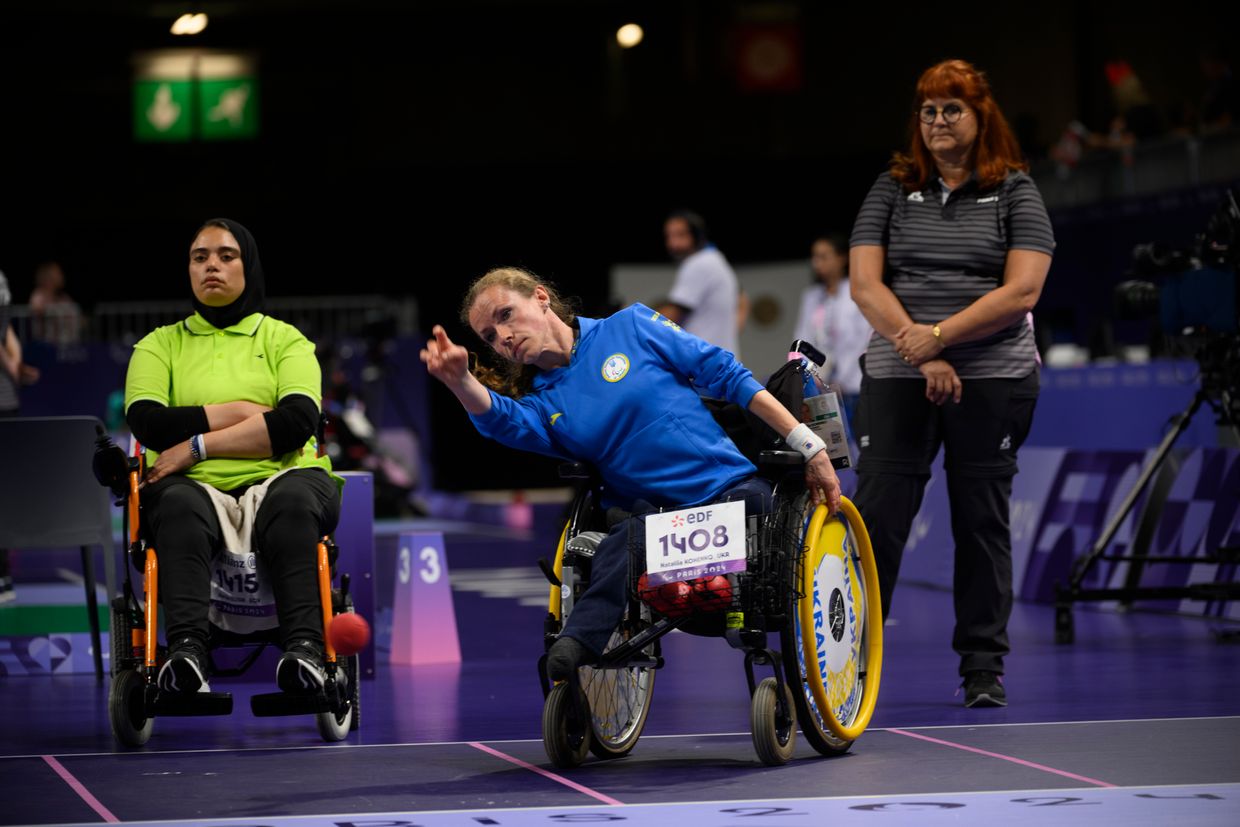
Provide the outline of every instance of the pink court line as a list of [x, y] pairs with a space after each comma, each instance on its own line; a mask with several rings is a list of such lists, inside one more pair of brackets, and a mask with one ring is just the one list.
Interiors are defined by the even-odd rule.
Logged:
[[470, 746], [541, 775], [609, 805], [624, 806], [622, 802], [537, 766], [536, 766], [477, 742], [468, 742]]
[[1016, 764], [1105, 788], [1115, 788], [1117, 785], [1025, 760], [961, 744], [935, 738], [899, 729], [887, 729], [886, 731], [925, 741], [1011, 762]]
[[80, 798], [108, 823], [119, 823], [119, 819], [113, 814], [87, 790], [85, 786], [56, 759], [50, 755], [42, 755], [42, 759], [78, 794]]

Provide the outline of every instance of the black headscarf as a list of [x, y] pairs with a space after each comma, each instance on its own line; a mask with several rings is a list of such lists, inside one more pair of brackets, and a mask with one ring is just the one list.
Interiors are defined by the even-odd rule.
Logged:
[[200, 302], [195, 295], [192, 300], [194, 309], [213, 326], [220, 329], [232, 326], [253, 313], [262, 312], [265, 298], [265, 279], [255, 240], [247, 228], [239, 223], [227, 218], [216, 218], [204, 223], [199, 232], [211, 225], [225, 224], [239, 244], [245, 279], [244, 291], [230, 304], [218, 307], [210, 307]]

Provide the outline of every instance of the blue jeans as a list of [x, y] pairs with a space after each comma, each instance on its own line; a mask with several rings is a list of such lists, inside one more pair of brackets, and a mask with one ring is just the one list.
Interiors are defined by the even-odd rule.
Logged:
[[[633, 552], [644, 556], [645, 516], [657, 510], [642, 500], [634, 505], [634, 515], [612, 527], [607, 537], [599, 544], [592, 561], [590, 582], [586, 591], [576, 603], [565, 625], [562, 635], [574, 638], [597, 656], [603, 652], [613, 632], [623, 617], [628, 597], [629, 547], [630, 535], [637, 546]], [[738, 483], [710, 502], [715, 503], [741, 500], [745, 502], [747, 515], [765, 513], [771, 509], [771, 484], [754, 476]]]

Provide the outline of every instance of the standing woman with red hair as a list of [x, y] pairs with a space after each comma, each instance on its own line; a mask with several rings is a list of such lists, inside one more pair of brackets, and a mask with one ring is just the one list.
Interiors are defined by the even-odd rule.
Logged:
[[867, 349], [855, 430], [861, 450], [856, 501], [873, 539], [885, 617], [912, 522], [919, 509], [935, 454], [943, 446], [955, 548], [953, 649], [959, 654], [966, 706], [1006, 706], [1006, 691], [1001, 680], [1009, 644], [1006, 629], [1013, 598], [1009, 503], [1018, 450], [1030, 428], [1039, 387], [1039, 373], [1030, 313], [1039, 297], [1050, 266], [1054, 240], [1045, 207], [982, 72], [963, 60], [949, 60], [929, 68], [919, 79], [910, 116], [910, 143], [873, 185], [860, 210], [850, 242], [852, 296], [875, 331]]

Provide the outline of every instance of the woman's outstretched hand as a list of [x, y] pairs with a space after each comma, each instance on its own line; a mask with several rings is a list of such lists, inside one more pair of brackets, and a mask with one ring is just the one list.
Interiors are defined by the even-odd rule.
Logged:
[[420, 354], [420, 358], [426, 365], [430, 374], [450, 387], [458, 387], [463, 383], [468, 373], [468, 352], [465, 347], [453, 343], [442, 326], [434, 325], [432, 332], [432, 337]]
[[420, 353], [420, 358], [427, 366], [429, 373], [447, 386], [471, 415], [484, 414], [491, 409], [492, 402], [490, 392], [469, 372], [469, 354], [466, 348], [451, 341], [442, 326], [436, 324], [432, 330], [432, 337]]

